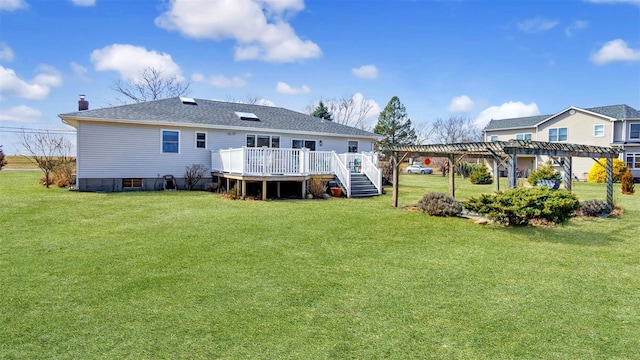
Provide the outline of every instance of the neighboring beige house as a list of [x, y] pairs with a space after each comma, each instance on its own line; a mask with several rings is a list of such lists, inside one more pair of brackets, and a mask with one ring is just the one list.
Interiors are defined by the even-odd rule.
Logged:
[[[623, 150], [619, 158], [624, 161], [636, 179], [640, 178], [640, 111], [626, 105], [607, 106], [590, 108], [580, 108], [572, 106], [555, 114], [496, 120], [491, 120], [484, 130], [485, 141], [507, 141], [512, 139], [537, 141], [560, 142], [589, 145], [618, 147]], [[551, 160], [546, 156], [519, 156], [517, 160], [519, 168], [523, 176], [527, 176], [530, 171], [536, 168], [538, 163], [543, 163]], [[594, 160], [587, 158], [573, 158], [573, 177], [584, 181], [593, 164]]]

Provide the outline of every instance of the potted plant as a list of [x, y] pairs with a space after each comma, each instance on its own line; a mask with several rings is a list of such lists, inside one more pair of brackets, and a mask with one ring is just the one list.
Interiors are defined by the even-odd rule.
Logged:
[[560, 182], [562, 180], [562, 176], [559, 172], [555, 170], [550, 161], [545, 164], [542, 164], [536, 169], [532, 171], [528, 177], [527, 181], [533, 186], [538, 186], [543, 185], [557, 189], [559, 188]]

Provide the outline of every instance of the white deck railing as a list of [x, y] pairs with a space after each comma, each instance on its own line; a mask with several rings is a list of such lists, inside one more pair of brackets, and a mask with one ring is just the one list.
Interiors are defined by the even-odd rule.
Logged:
[[362, 173], [368, 176], [381, 194], [382, 188], [381, 170], [377, 168], [378, 158], [376, 153], [357, 153], [337, 154], [331, 151], [311, 151], [307, 149], [292, 149], [243, 147], [218, 150], [212, 150], [211, 155], [212, 171], [249, 176], [276, 176], [336, 175], [345, 188], [349, 198], [351, 194], [351, 173]]

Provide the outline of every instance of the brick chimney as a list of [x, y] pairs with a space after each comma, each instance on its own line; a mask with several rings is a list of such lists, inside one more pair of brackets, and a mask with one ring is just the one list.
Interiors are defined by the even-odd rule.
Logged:
[[78, 110], [81, 111], [88, 110], [89, 108], [89, 102], [85, 100], [85, 95], [80, 95], [80, 99], [78, 102]]

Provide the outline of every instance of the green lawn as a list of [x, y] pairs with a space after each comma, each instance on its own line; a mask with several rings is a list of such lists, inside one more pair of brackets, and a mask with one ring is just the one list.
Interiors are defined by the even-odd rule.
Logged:
[[[617, 183], [615, 201], [625, 209], [623, 217], [608, 219], [573, 219], [564, 226], [507, 228], [492, 225], [482, 226], [461, 218], [432, 218], [418, 212], [391, 208], [391, 194], [369, 199], [350, 199], [271, 201], [229, 201], [207, 192], [134, 192], [107, 194], [81, 193], [38, 187], [39, 171], [0, 171], [0, 359], [61, 358], [204, 359], [386, 359], [390, 358], [479, 359], [640, 359], [640, 195], [623, 196]], [[447, 179], [437, 175], [401, 176], [401, 206], [414, 204], [428, 191], [446, 191]], [[606, 197], [604, 184], [577, 183], [574, 188], [581, 200]], [[461, 199], [494, 189], [490, 186], [475, 186], [459, 179], [457, 193]]]

